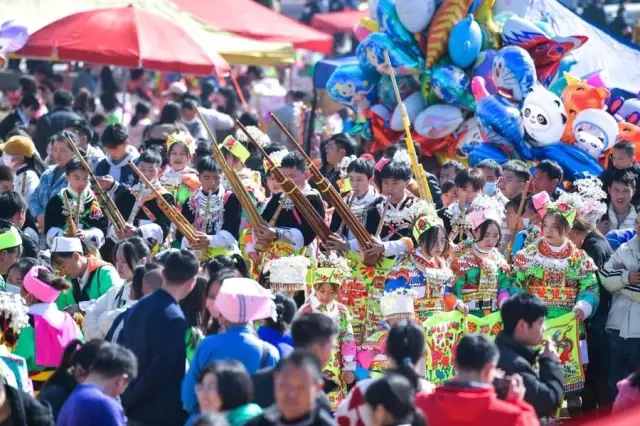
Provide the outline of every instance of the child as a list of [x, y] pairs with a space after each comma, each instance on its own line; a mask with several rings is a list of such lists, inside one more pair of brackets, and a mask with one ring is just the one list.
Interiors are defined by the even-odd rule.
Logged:
[[10, 167], [0, 163], [0, 193], [4, 193], [12, 191], [15, 189], [15, 173]]
[[16, 191], [11, 191], [0, 195], [0, 227], [9, 227], [13, 225], [19, 230], [22, 240], [22, 249], [21, 256], [26, 257], [37, 258], [39, 253], [37, 242], [39, 241], [37, 232], [30, 227], [25, 226], [28, 213], [28, 208], [24, 199]]
[[[281, 193], [282, 189], [273, 175], [273, 169], [270, 163], [265, 158], [263, 166], [265, 174], [265, 180], [269, 198], [264, 201], [267, 203], [273, 195]], [[288, 150], [279, 144], [271, 144], [265, 148], [265, 152], [271, 157], [276, 166], [280, 166], [283, 158], [288, 154]]]
[[66, 129], [74, 132], [77, 136], [78, 142], [77, 147], [86, 153], [86, 159], [92, 167], [94, 170], [99, 162], [106, 158], [104, 152], [97, 146], [92, 144], [98, 142], [98, 138], [95, 136], [93, 131], [87, 122], [83, 120], [84, 121], [76, 121], [68, 125]]
[[69, 183], [68, 187], [61, 190], [59, 194], [51, 199], [47, 204], [45, 215], [45, 231], [47, 243], [50, 247], [54, 238], [68, 231], [68, 221], [72, 219], [78, 230], [78, 236], [95, 249], [99, 249], [104, 243], [108, 224], [108, 220], [89, 185], [89, 179], [88, 174], [78, 159], [74, 158], [68, 162], [65, 168], [65, 176]]
[[27, 200], [31, 198], [32, 195], [39, 183], [41, 174], [46, 170], [46, 165], [42, 162], [33, 142], [30, 138], [22, 136], [13, 136], [5, 144], [0, 144], [0, 148], [5, 165], [9, 166], [16, 173], [15, 186], [15, 190]]
[[110, 176], [114, 182], [119, 182], [125, 185], [130, 186], [134, 185], [138, 180], [137, 176], [130, 167], [129, 162], [137, 159], [139, 155], [136, 149], [129, 145], [129, 136], [126, 127], [120, 124], [111, 124], [107, 126], [102, 134], [101, 139], [104, 147], [107, 152], [107, 157], [100, 161], [96, 166], [95, 171], [95, 175], [99, 177], [106, 176]]
[[606, 232], [614, 230], [630, 229], [634, 228], [635, 219], [637, 215], [636, 207], [632, 203], [632, 199], [636, 191], [636, 177], [632, 172], [619, 170], [613, 173], [608, 191], [610, 200], [608, 208], [608, 217], [609, 225], [606, 230]]
[[[259, 173], [246, 167], [245, 163], [250, 158], [253, 151], [253, 146], [242, 130], [238, 130], [234, 136], [228, 136], [220, 146], [221, 149], [229, 166], [236, 170], [241, 180], [250, 193], [252, 194], [257, 204], [263, 204], [266, 198]], [[256, 127], [250, 126], [246, 129], [253, 137], [257, 141], [263, 145], [269, 143], [268, 137]]]
[[[635, 177], [636, 188], [640, 187], [640, 165], [637, 164], [636, 159], [636, 147], [632, 142], [626, 141], [622, 141], [614, 145], [613, 152], [611, 157], [612, 163], [609, 167], [600, 174], [599, 179], [602, 183], [603, 188], [606, 192], [612, 183], [614, 173], [621, 171], [628, 171], [633, 173]], [[632, 204], [636, 206], [640, 205], [640, 193], [635, 193], [632, 199]]]
[[441, 196], [443, 204], [443, 208], [447, 208], [457, 201], [457, 193], [454, 181], [451, 180], [444, 183], [441, 188], [442, 194]]
[[546, 206], [550, 201], [550, 197], [546, 191], [541, 192], [529, 197], [525, 203], [525, 209], [522, 218], [522, 223], [523, 229], [516, 235], [512, 249], [512, 256], [529, 244], [533, 242], [540, 236], [542, 220], [546, 212]]
[[448, 235], [452, 235], [454, 242], [459, 242], [465, 239], [469, 233], [468, 226], [465, 225], [466, 216], [469, 208], [477, 196], [483, 189], [485, 182], [483, 173], [478, 169], [464, 169], [456, 175], [454, 180], [458, 201], [452, 204], [447, 208], [439, 210], [438, 215], [442, 219]]
[[189, 167], [195, 148], [195, 141], [188, 133], [182, 132], [178, 132], [167, 137], [167, 151], [169, 166], [161, 178], [161, 185], [172, 195], [175, 205], [180, 209], [195, 192], [200, 186], [196, 170]]
[[[193, 223], [198, 233], [199, 240], [197, 245], [193, 247], [202, 253], [200, 260], [205, 261], [219, 255], [231, 254], [240, 250], [238, 244], [241, 222], [242, 208], [237, 197], [233, 192], [222, 187], [221, 183], [222, 175], [221, 170], [212, 157], [204, 157], [198, 162], [197, 169], [201, 185], [200, 189], [187, 201], [186, 206], [182, 211], [185, 218], [189, 223]], [[183, 237], [182, 242], [183, 247], [189, 246], [188, 241]]]
[[356, 366], [356, 348], [350, 315], [347, 307], [336, 301], [339, 288], [348, 278], [351, 273], [347, 260], [343, 258], [339, 258], [335, 252], [331, 252], [330, 257], [319, 256], [317, 267], [314, 272], [315, 292], [310, 296], [308, 301], [299, 309], [299, 313], [319, 312], [331, 317], [339, 327], [338, 340], [331, 359], [324, 370], [325, 377], [339, 384], [339, 389], [327, 395], [333, 411], [347, 394], [347, 386], [355, 381], [354, 373]]
[[121, 280], [114, 266], [98, 259], [94, 256], [88, 254], [86, 247], [79, 238], [72, 238], [60, 236], [54, 238], [51, 247], [51, 263], [53, 267], [69, 280], [72, 284], [71, 288], [64, 290], [56, 300], [58, 308], [74, 313], [86, 310], [88, 302], [95, 300], [104, 294], [114, 285], [120, 285]]

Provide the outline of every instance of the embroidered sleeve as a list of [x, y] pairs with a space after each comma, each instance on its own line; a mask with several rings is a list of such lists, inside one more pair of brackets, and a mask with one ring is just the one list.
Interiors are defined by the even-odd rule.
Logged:
[[340, 309], [340, 322], [339, 341], [342, 358], [342, 370], [347, 371], [354, 371], [356, 367], [356, 347], [351, 318], [347, 308], [342, 306]]
[[583, 252], [582, 252], [584, 260], [581, 269], [584, 273], [583, 277], [579, 281], [579, 291], [577, 296], [576, 303], [582, 301], [589, 304], [591, 307], [591, 315], [596, 311], [599, 301], [599, 289], [596, 274], [597, 268], [590, 257], [589, 257]]

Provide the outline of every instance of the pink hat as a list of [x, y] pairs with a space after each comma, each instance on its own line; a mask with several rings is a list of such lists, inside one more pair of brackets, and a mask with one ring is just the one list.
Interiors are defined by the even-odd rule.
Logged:
[[271, 293], [254, 280], [246, 278], [229, 278], [223, 281], [223, 282], [215, 302], [215, 305], [218, 311], [224, 318], [233, 323], [240, 324], [244, 324], [252, 321], [271, 317], [275, 319], [276, 315], [275, 303], [273, 302]]
[[51, 303], [55, 302], [61, 292], [50, 285], [44, 282], [38, 278], [39, 271], [43, 270], [47, 271], [47, 268], [40, 266], [33, 266], [23, 279], [23, 285], [26, 291], [40, 301], [44, 303]]
[[500, 225], [501, 221], [500, 215], [493, 209], [489, 209], [484, 211], [475, 211], [468, 214], [467, 217], [471, 222], [472, 226], [472, 229], [476, 229], [483, 223], [488, 220], [493, 220]]
[[542, 218], [546, 215], [546, 206], [550, 201], [550, 195], [545, 191], [541, 192], [536, 194], [532, 196], [532, 201], [535, 209], [539, 216]]
[[375, 167], [374, 167], [376, 171], [381, 172], [381, 171], [384, 167], [387, 164], [392, 160], [383, 156], [375, 165]]

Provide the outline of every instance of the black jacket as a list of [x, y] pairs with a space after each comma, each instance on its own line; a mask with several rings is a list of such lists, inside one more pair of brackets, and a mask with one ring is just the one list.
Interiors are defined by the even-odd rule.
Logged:
[[[562, 404], [564, 392], [564, 373], [558, 362], [547, 358], [538, 358], [538, 353], [528, 347], [521, 344], [504, 332], [500, 332], [495, 341], [500, 353], [498, 368], [503, 370], [508, 375], [518, 374], [522, 377], [526, 390], [525, 401], [534, 407], [538, 417], [552, 416]], [[533, 367], [537, 360], [539, 367], [539, 372], [535, 371]]]
[[[582, 247], [586, 254], [591, 257], [598, 269], [602, 269], [613, 253], [613, 251], [607, 239], [595, 232], [590, 232], [583, 242]], [[596, 313], [602, 315], [607, 316], [610, 308], [612, 295], [600, 284], [599, 274], [596, 275], [600, 292], [599, 295], [600, 299]]]
[[55, 426], [55, 422], [50, 409], [48, 405], [43, 404], [30, 395], [22, 391], [5, 384], [4, 386], [7, 398], [11, 404], [11, 424], [15, 426]]
[[82, 121], [82, 117], [81, 117], [69, 108], [58, 108], [40, 117], [37, 123], [34, 142], [37, 150], [42, 158], [46, 158], [47, 154], [46, 150], [50, 137], [61, 131], [74, 122]]
[[61, 377], [54, 383], [47, 382], [40, 391], [37, 398], [41, 403], [46, 404], [51, 408], [54, 420], [56, 421], [65, 402], [77, 386], [77, 383], [69, 374]]
[[442, 200], [442, 193], [437, 176], [428, 172], [425, 172], [427, 180], [428, 185], [432, 196], [433, 202], [435, 203], [436, 209], [440, 209], [443, 207]]
[[8, 133], [14, 129], [18, 125], [24, 125], [19, 115], [17, 110], [14, 110], [5, 116], [5, 117], [0, 123], [0, 139], [5, 140]]
[[[38, 252], [39, 252], [37, 243], [27, 234], [20, 229], [18, 230], [22, 239], [22, 249], [21, 258], [28, 257], [38, 259]], [[0, 219], [0, 228], [7, 228], [15, 225], [8, 221], [4, 219]]]
[[[337, 426], [337, 423], [329, 412], [321, 409], [317, 407], [308, 415], [295, 422], [295, 424], [303, 424], [306, 426]], [[279, 425], [283, 424], [278, 408], [275, 405], [265, 410], [263, 414], [251, 420], [244, 425], [246, 426], [266, 426]]]
[[[259, 392], [254, 392], [253, 398], [253, 402], [257, 404], [264, 409], [271, 406], [275, 403], [274, 388], [274, 374], [275, 368], [269, 367], [258, 371], [252, 376], [253, 386], [254, 389], [259, 389]], [[320, 393], [317, 398], [316, 403], [318, 407], [330, 413], [331, 409], [327, 395], [330, 392], [336, 389], [337, 385], [332, 381], [325, 378], [324, 388], [324, 392]]]

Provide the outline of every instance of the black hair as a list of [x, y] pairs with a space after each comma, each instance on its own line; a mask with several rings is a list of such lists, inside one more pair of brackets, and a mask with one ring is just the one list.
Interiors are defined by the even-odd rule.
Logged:
[[266, 318], [265, 325], [268, 327], [277, 330], [282, 333], [286, 332], [292, 322], [297, 310], [297, 306], [293, 298], [287, 294], [282, 292], [275, 292], [273, 298], [276, 308], [277, 317], [275, 321], [270, 318]]
[[379, 176], [380, 183], [385, 179], [389, 179], [406, 181], [410, 181], [413, 175], [413, 172], [410, 164], [402, 161], [394, 161], [392, 160], [386, 164], [381, 170]]
[[580, 234], [586, 235], [592, 233], [593, 233], [604, 238], [604, 237], [593, 224], [581, 216], [577, 216], [572, 226], [572, 230]]
[[276, 152], [283, 151], [281, 150], [286, 150], [286, 147], [279, 143], [275, 142], [271, 142], [268, 144], [263, 148], [266, 154], [270, 155]]
[[15, 180], [15, 173], [10, 167], [3, 164], [1, 165], [0, 166], [0, 181], [9, 181], [14, 182]]
[[558, 232], [561, 234], [566, 235], [571, 228], [567, 219], [562, 215], [560, 211], [547, 211], [543, 219], [543, 221], [548, 217], [553, 217], [555, 225], [558, 227]]
[[144, 265], [140, 265], [136, 266], [133, 270], [133, 277], [131, 283], [135, 300], [140, 300], [143, 296], [142, 288], [145, 276], [148, 272], [156, 270], [161, 269], [160, 265], [156, 263], [147, 263]]
[[204, 379], [207, 374], [213, 374], [216, 378], [217, 388], [217, 392], [221, 400], [221, 404], [220, 411], [230, 411], [247, 404], [251, 402], [253, 398], [253, 383], [251, 377], [243, 364], [236, 360], [220, 360], [209, 363], [202, 371], [199, 377], [198, 384], [202, 384]]
[[63, 89], [59, 89], [54, 92], [53, 102], [56, 107], [71, 107], [74, 99], [72, 93], [67, 90]]
[[81, 171], [86, 173], [86, 171], [81, 162], [77, 157], [73, 157], [66, 163], [65, 168], [65, 174], [69, 175], [71, 173], [75, 171]]
[[453, 180], [449, 180], [447, 181], [442, 184], [441, 189], [442, 194], [444, 194], [448, 192], [456, 187], [455, 183]]
[[217, 282], [220, 286], [223, 281], [229, 278], [237, 278], [240, 273], [237, 269], [229, 267], [231, 268], [225, 268], [218, 270], [212, 276], [211, 274], [205, 290], [202, 310], [203, 326], [206, 336], [210, 335], [217, 334], [220, 328], [220, 325], [217, 319], [211, 317], [211, 315], [206, 308], [206, 301], [211, 288]]
[[249, 276], [249, 269], [247, 263], [241, 255], [237, 254], [231, 255], [218, 255], [209, 260], [206, 265], [207, 274], [211, 279], [220, 271], [224, 269], [236, 269], [243, 277], [248, 278]]
[[79, 145], [78, 144], [77, 134], [75, 132], [66, 130], [62, 130], [61, 132], [56, 133], [50, 137], [50, 143], [53, 144], [59, 142], [63, 142], [67, 144], [69, 143], [69, 139], [71, 139], [75, 145]]
[[105, 342], [98, 350], [95, 358], [90, 370], [91, 373], [95, 373], [106, 378], [112, 378], [126, 374], [130, 381], [136, 378], [138, 371], [138, 363], [136, 357], [132, 351], [116, 343]]
[[427, 251], [426, 255], [431, 255], [431, 252], [437, 243], [438, 237], [441, 234], [445, 236], [445, 247], [443, 251], [444, 253], [448, 252], [450, 246], [450, 242], [445, 229], [442, 225], [433, 225], [426, 231], [420, 235], [418, 243], [420, 247], [424, 247]]
[[523, 320], [530, 326], [539, 319], [546, 317], [548, 310], [546, 305], [536, 296], [529, 293], [520, 293], [509, 298], [504, 302], [500, 310], [503, 323], [503, 330], [506, 334], [513, 335], [518, 322]]
[[14, 216], [18, 213], [22, 212], [26, 212], [28, 207], [26, 202], [22, 196], [18, 192], [14, 191], [10, 191], [0, 195], [0, 219], [8, 220]]
[[488, 363], [497, 363], [499, 356], [499, 352], [496, 344], [489, 339], [486, 335], [482, 334], [474, 333], [462, 337], [459, 342], [455, 354], [455, 361], [459, 370], [464, 371], [480, 372]]
[[155, 166], [161, 166], [163, 161], [161, 154], [157, 150], [151, 149], [147, 149], [141, 153], [137, 160], [138, 164], [143, 163], [153, 164]]
[[222, 173], [220, 168], [212, 156], [205, 156], [200, 159], [197, 164], [196, 169], [199, 174], [206, 172]]
[[517, 213], [518, 212], [522, 197], [523, 196], [519, 195], [508, 201], [505, 205], [505, 210], [512, 209]]
[[175, 124], [181, 120], [181, 112], [180, 105], [175, 102], [171, 101], [166, 103], [164, 107], [162, 108], [158, 123], [161, 124]]
[[294, 349], [302, 349], [310, 347], [314, 343], [321, 341], [325, 342], [331, 339], [338, 334], [338, 328], [334, 321], [326, 315], [319, 313], [302, 313], [296, 317], [291, 326], [291, 331]]
[[39, 280], [48, 285], [59, 291], [63, 291], [71, 288], [71, 284], [64, 279], [55, 275], [49, 267], [43, 267], [38, 270], [37, 277]]
[[101, 136], [101, 140], [104, 146], [108, 148], [114, 148], [125, 144], [129, 137], [128, 131], [126, 127], [121, 124], [117, 123], [108, 125], [104, 130]]
[[393, 360], [395, 364], [394, 372], [404, 376], [410, 381], [414, 390], [418, 388], [420, 378], [415, 369], [415, 367], [423, 356], [425, 349], [425, 344], [424, 331], [416, 323], [406, 320], [402, 320], [391, 328], [388, 335], [386, 349], [387, 356]]
[[11, 137], [16, 136], [22, 136], [30, 138], [32, 137], [30, 135], [25, 128], [20, 125], [17, 125], [7, 133], [5, 139], [6, 140], [8, 141]]
[[99, 126], [100, 125], [106, 121], [106, 117], [103, 114], [97, 113], [93, 115], [92, 116], [89, 121], [90, 126], [95, 127]]
[[[179, 303], [187, 321], [189, 327], [195, 327], [200, 328], [202, 325], [202, 307], [205, 302], [205, 289], [207, 286], [207, 280], [205, 277], [198, 275], [196, 279], [195, 285], [191, 292], [183, 299]], [[196, 337], [192, 335], [192, 339]]]
[[122, 241], [115, 246], [113, 250], [113, 259], [115, 259], [118, 249], [122, 249], [123, 256], [127, 265], [132, 272], [134, 271], [135, 267], [141, 259], [150, 257], [151, 251], [149, 246], [141, 237], [135, 236]]
[[[167, 156], [169, 156], [176, 146], [181, 146], [189, 158], [192, 158], [193, 156], [190, 150], [185, 142], [181, 140], [178, 140], [171, 144], [171, 145], [167, 150]], [[186, 137], [191, 137], [190, 135]]]
[[298, 170], [302, 172], [307, 172], [307, 165], [304, 159], [300, 153], [293, 151], [287, 154], [282, 160], [280, 168], [293, 168]]
[[20, 102], [20, 106], [25, 109], [30, 109], [35, 110], [37, 111], [40, 107], [40, 103], [36, 96], [32, 94], [28, 94], [24, 96], [23, 97]]
[[387, 374], [383, 377], [373, 381], [368, 387], [365, 393], [364, 398], [368, 406], [373, 410], [378, 406], [382, 406], [391, 416], [389, 425], [398, 425], [413, 424], [416, 419], [417, 415], [415, 403], [416, 393], [416, 389], [407, 378], [399, 374], [392, 374]]
[[616, 150], [623, 151], [626, 155], [630, 157], [635, 158], [636, 154], [636, 149], [635, 144], [629, 141], [621, 141], [614, 145], [614, 150]]
[[333, 142], [339, 149], [343, 149], [347, 157], [355, 154], [356, 150], [356, 144], [355, 140], [351, 136], [346, 133], [339, 133], [334, 135], [329, 138], [329, 142]]
[[197, 143], [194, 155], [195, 156], [200, 158], [213, 155], [212, 154], [212, 150], [211, 143], [207, 140], [201, 139], [197, 141]]
[[492, 159], [485, 159], [476, 165], [475, 168], [480, 169], [481, 169], [485, 168], [494, 172], [498, 177], [502, 176], [502, 166]]
[[87, 373], [93, 364], [101, 347], [107, 343], [103, 340], [99, 339], [95, 339], [85, 342], [75, 339], [67, 344], [64, 350], [61, 361], [55, 371], [45, 383], [40, 392], [40, 396], [49, 395], [43, 390], [50, 386], [68, 386], [69, 381], [75, 382], [75, 378], [72, 373], [72, 369], [77, 366], [81, 367]]
[[536, 170], [539, 170], [543, 172], [552, 180], [557, 179], [562, 182], [563, 176], [563, 169], [556, 161], [545, 159], [536, 165]]
[[49, 76], [49, 80], [56, 83], [61, 84], [65, 83], [64, 82], [64, 76], [56, 73], [54, 73]]
[[73, 106], [73, 111], [81, 115], [86, 118], [88, 113], [95, 112], [96, 106], [95, 99], [87, 88], [81, 88], [78, 92], [75, 98]]
[[512, 160], [502, 165], [502, 169], [503, 173], [507, 171], [514, 173], [517, 179], [522, 182], [525, 182], [531, 179], [531, 174], [529, 170], [526, 165], [522, 161], [516, 160]]
[[347, 168], [347, 173], [358, 173], [366, 175], [368, 179], [372, 179], [374, 172], [374, 164], [370, 160], [361, 157], [351, 162]]
[[20, 275], [24, 278], [31, 269], [39, 263], [37, 259], [28, 257], [19, 258], [18, 261], [9, 267], [7, 271], [7, 276], [13, 268], [18, 268]]
[[456, 174], [458, 173], [465, 168], [460, 162], [453, 160], [448, 160], [441, 165], [441, 170], [447, 168], [454, 168], [456, 172]]
[[150, 109], [148, 105], [144, 103], [140, 102], [137, 102], [135, 106], [134, 113], [130, 121], [129, 126], [136, 126], [140, 120], [141, 120], [145, 117], [150, 113]]
[[119, 103], [115, 94], [116, 93], [108, 92], [103, 92], [100, 96], [100, 102], [102, 106], [105, 111], [111, 111], [115, 110]]
[[275, 368], [275, 373], [278, 374], [287, 366], [291, 365], [297, 368], [305, 368], [311, 375], [314, 380], [318, 382], [323, 382], [323, 376], [322, 367], [318, 358], [311, 353], [303, 350], [294, 350], [289, 356], [281, 360]]
[[195, 278], [199, 270], [199, 263], [192, 251], [184, 249], [169, 254], [164, 263], [164, 275], [167, 285], [181, 285], [185, 282]]
[[254, 113], [250, 112], [243, 112], [240, 116], [239, 120], [238, 120], [242, 125], [246, 127], [251, 126], [256, 126], [256, 128], [259, 124], [259, 120], [258, 116]]
[[181, 106], [182, 109], [186, 109], [192, 111], [196, 110], [198, 107], [198, 101], [193, 97], [189, 96], [185, 96], [186, 97], [182, 99]]
[[619, 170], [615, 170], [612, 175], [611, 182], [609, 188], [614, 184], [612, 183], [618, 183], [632, 188], [632, 192], [635, 192], [636, 186], [636, 178], [635, 174], [629, 171]]
[[22, 75], [19, 79], [19, 83], [23, 96], [30, 95], [37, 95], [37, 87], [36, 82], [34, 77], [30, 75]]
[[473, 169], [464, 169], [457, 173], [454, 179], [454, 182], [457, 188], [465, 189], [470, 184], [475, 191], [481, 191], [485, 184], [484, 174], [479, 169], [475, 168]]
[[640, 388], [640, 364], [637, 364], [636, 369], [629, 377], [629, 382], [632, 388]]
[[94, 132], [88, 123], [84, 120], [74, 120], [73, 122], [67, 125], [67, 128], [71, 127], [79, 134], [86, 136], [89, 143], [93, 142]]
[[482, 222], [476, 229], [477, 234], [475, 237], [475, 242], [481, 242], [485, 237], [489, 227], [492, 225], [496, 226], [498, 230], [498, 236], [499, 234], [498, 241], [495, 247], [499, 246], [502, 239], [502, 231], [501, 227], [499, 223], [492, 219], [487, 219]]

